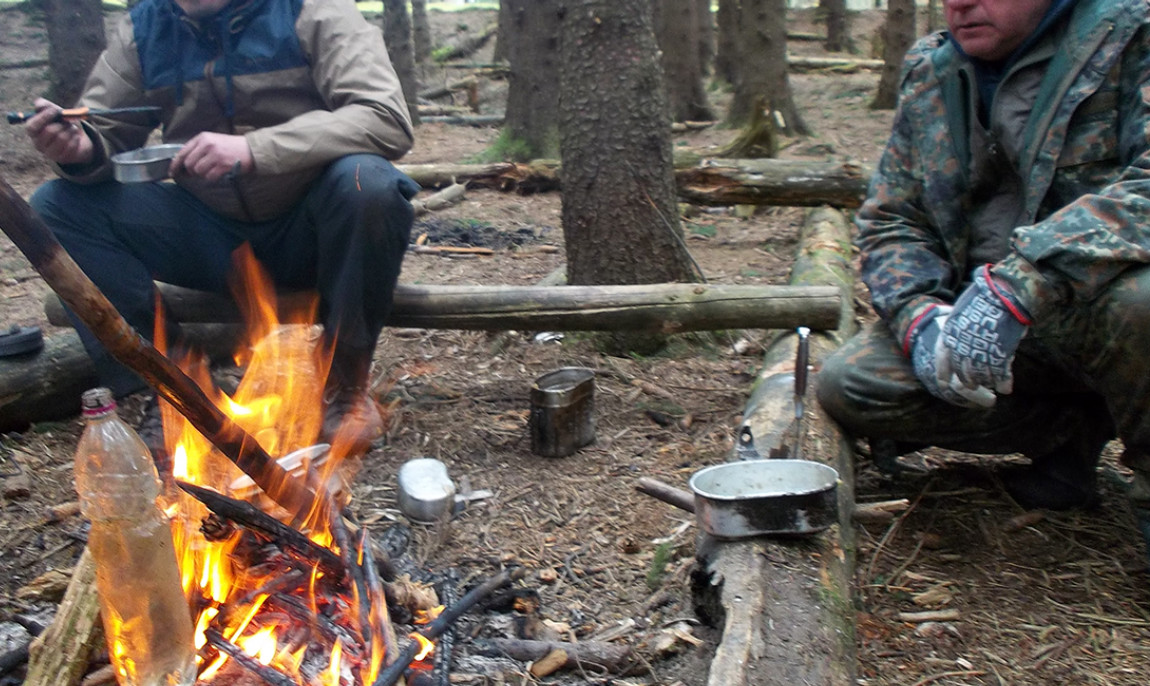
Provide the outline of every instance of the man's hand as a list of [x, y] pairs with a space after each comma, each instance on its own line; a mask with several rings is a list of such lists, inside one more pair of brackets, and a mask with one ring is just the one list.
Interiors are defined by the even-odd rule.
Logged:
[[941, 358], [948, 352], [943, 344], [941, 334], [952, 308], [948, 306], [936, 306], [918, 325], [916, 330], [913, 334], [911, 346], [911, 358], [915, 375], [927, 390], [934, 396], [958, 407], [973, 408], [980, 407], [987, 408], [993, 406], [995, 399], [994, 393], [986, 388], [968, 388], [948, 377], [945, 382], [939, 382], [938, 365]]
[[242, 136], [208, 132], [202, 132], [189, 140], [171, 162], [170, 173], [174, 176], [181, 171], [193, 176], [201, 177], [209, 181], [215, 181], [236, 169], [241, 173], [250, 172], [254, 166], [251, 150], [246, 139]]
[[35, 148], [51, 161], [67, 165], [87, 164], [92, 161], [95, 148], [93, 143], [78, 123], [58, 120], [62, 108], [48, 100], [39, 97], [34, 104], [37, 113], [25, 123], [25, 130]]
[[1013, 391], [1013, 378], [1011, 368], [1016, 351], [1031, 322], [1029, 316], [1006, 286], [994, 280], [987, 264], [976, 271], [973, 281], [959, 297], [943, 330], [943, 340], [947, 353], [939, 360], [938, 377], [940, 384], [954, 377], [963, 385], [969, 388], [982, 386], [1007, 395]]

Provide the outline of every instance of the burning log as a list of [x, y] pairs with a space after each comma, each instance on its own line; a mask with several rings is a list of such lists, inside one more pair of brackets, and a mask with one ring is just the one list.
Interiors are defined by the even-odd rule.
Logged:
[[[527, 571], [521, 567], [502, 571], [470, 591], [458, 603], [446, 609], [416, 634], [427, 640], [434, 640], [447, 630], [456, 620], [491, 593], [508, 584], [525, 576]], [[423, 646], [418, 640], [413, 640], [405, 646], [396, 660], [380, 673], [372, 686], [393, 686], [412, 663]]]
[[293, 479], [257, 442], [210, 401], [198, 385], [128, 325], [107, 299], [77, 265], [18, 193], [0, 176], [0, 227], [23, 253], [45, 281], [77, 315], [115, 358], [147, 381], [203, 435], [280, 505], [302, 521], [313, 506], [313, 495], [305, 485]]
[[250, 503], [234, 499], [212, 490], [181, 481], [176, 481], [179, 487], [200, 502], [212, 512], [217, 515], [277, 541], [306, 560], [318, 564], [324, 571], [341, 577], [347, 572], [343, 560], [331, 551], [316, 544], [299, 531], [277, 520]]
[[270, 666], [264, 665], [243, 651], [240, 647], [224, 638], [217, 629], [210, 628], [204, 633], [209, 644], [230, 657], [238, 664], [273, 686], [298, 686], [292, 678]]

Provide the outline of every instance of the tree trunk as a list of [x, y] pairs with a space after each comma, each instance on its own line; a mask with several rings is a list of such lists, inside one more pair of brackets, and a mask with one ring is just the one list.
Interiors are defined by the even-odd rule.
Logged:
[[786, 14], [786, 0], [743, 0], [740, 22], [740, 67], [727, 121], [734, 126], [742, 126], [748, 122], [760, 98], [764, 98], [771, 114], [777, 113], [779, 133], [806, 135], [810, 131], [801, 118], [795, 104], [787, 75], [786, 40], [785, 20]]
[[559, 97], [559, 17], [557, 0], [502, 0], [508, 7], [510, 25], [507, 33], [510, 68], [504, 135], [508, 156], [519, 161], [547, 157], [559, 157], [558, 101]]
[[432, 42], [430, 26], [427, 11], [427, 0], [411, 0], [412, 34], [414, 59], [417, 64], [424, 64], [430, 59], [432, 51]]
[[832, 52], [854, 52], [853, 42], [850, 35], [850, 14], [846, 5], [846, 0], [820, 0], [819, 6], [824, 16], [827, 28], [827, 39], [825, 45], [826, 50]]
[[498, 13], [497, 38], [493, 51], [492, 60], [497, 63], [509, 61], [509, 46], [512, 19], [511, 18], [511, 12], [512, 6], [510, 0], [500, 0]]
[[740, 52], [739, 27], [741, 9], [740, 0], [718, 0], [718, 9], [716, 18], [717, 30], [716, 51], [714, 71], [714, 75], [728, 84], [733, 85], [738, 81]]
[[940, 30], [943, 26], [940, 13], [939, 0], [928, 0], [927, 11], [927, 33], [932, 33]]
[[672, 120], [676, 122], [710, 120], [715, 117], [709, 105], [703, 83], [703, 70], [698, 51], [686, 50], [681, 46], [698, 45], [700, 33], [698, 10], [698, 0], [655, 0], [654, 8], [655, 28], [662, 59], [662, 64]]
[[106, 46], [101, 0], [45, 0], [44, 5], [49, 47], [49, 61], [52, 74], [51, 100], [67, 108], [75, 103], [81, 94], [88, 74], [100, 54]]
[[716, 27], [714, 15], [711, 8], [712, 0], [694, 0], [697, 14], [697, 22], [699, 33], [698, 41], [699, 49], [699, 61], [702, 73], [704, 77], [711, 74], [716, 51], [715, 34]]
[[563, 22], [560, 123], [563, 169], [562, 220], [568, 258], [568, 284], [637, 284], [696, 280], [680, 227], [675, 188], [668, 109], [653, 28], [651, 0], [568, 0]]
[[399, 79], [408, 107], [413, 125], [419, 125], [418, 98], [419, 89], [415, 71], [415, 60], [412, 36], [412, 22], [408, 12], [406, 0], [384, 0], [383, 27], [384, 40], [390, 59]]
[[890, 0], [888, 4], [887, 15], [883, 31], [883, 55], [884, 65], [875, 97], [871, 104], [871, 109], [894, 109], [897, 104], [899, 80], [905, 55], [912, 45], [916, 36], [916, 11], [915, 0]]

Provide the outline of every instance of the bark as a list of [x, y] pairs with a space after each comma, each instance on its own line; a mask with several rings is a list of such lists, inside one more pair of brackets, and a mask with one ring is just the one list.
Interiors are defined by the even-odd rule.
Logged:
[[734, 126], [743, 126], [750, 120], [753, 108], [757, 107], [760, 99], [764, 99], [770, 113], [777, 113], [779, 133], [806, 135], [810, 131], [803, 121], [795, 104], [787, 73], [785, 17], [786, 17], [786, 0], [743, 0], [741, 4], [739, 69], [727, 121]]
[[558, 111], [559, 89], [559, 25], [558, 0], [503, 0], [509, 7], [508, 56], [510, 68], [504, 135], [514, 145], [508, 146], [518, 152], [511, 157], [520, 161], [545, 157], [554, 158], [559, 156], [559, 116]]
[[718, 9], [716, 17], [717, 32], [715, 61], [714, 72], [715, 76], [730, 85], [737, 83], [739, 75], [739, 56], [740, 52], [739, 25], [741, 11], [740, 0], [718, 0]]
[[563, 23], [560, 124], [563, 169], [562, 220], [568, 258], [568, 282], [572, 284], [638, 284], [696, 280], [679, 221], [675, 192], [669, 116], [653, 28], [651, 0], [569, 0]]
[[824, 204], [845, 208], [857, 208], [865, 197], [871, 171], [855, 163], [817, 163], [783, 160], [730, 160], [714, 159], [690, 168], [680, 169], [676, 175], [679, 197], [693, 203], [709, 205], [758, 204], [789, 206], [816, 206]]
[[67, 590], [53, 621], [46, 631], [30, 645], [27, 673], [24, 682], [25, 686], [74, 686], [80, 683], [92, 655], [103, 642], [104, 635], [100, 624], [98, 598], [95, 586], [95, 563], [86, 547], [75, 568]]
[[883, 30], [883, 57], [884, 65], [875, 97], [870, 105], [871, 109], [895, 109], [897, 102], [899, 81], [904, 57], [914, 42], [916, 33], [915, 0], [890, 0]]
[[[389, 326], [497, 331], [501, 330], [568, 331], [650, 331], [668, 333], [736, 328], [792, 328], [802, 323], [818, 328], [838, 326], [840, 295], [826, 288], [798, 289], [780, 286], [716, 285], [659, 283], [651, 284], [588, 286], [489, 286], [413, 285], [401, 284], [396, 291]], [[159, 284], [173, 316], [185, 323], [240, 323], [240, 311], [230, 297]], [[308, 292], [282, 293], [278, 303], [281, 313], [292, 311], [312, 297]], [[67, 325], [59, 300], [51, 295], [44, 304], [49, 320]]]
[[413, 45], [411, 17], [408, 12], [406, 0], [384, 0], [383, 27], [384, 40], [389, 56], [400, 82], [413, 124], [418, 126], [420, 122], [417, 96], [419, 91], [415, 68], [415, 55]]
[[430, 59], [432, 51], [432, 44], [431, 33], [427, 10], [427, 0], [411, 0], [412, 36], [414, 59], [417, 64], [424, 64]]
[[49, 47], [49, 61], [52, 74], [51, 99], [64, 107], [71, 107], [80, 96], [87, 76], [106, 44], [101, 0], [43, 0]]
[[698, 14], [698, 0], [655, 0], [655, 24], [672, 120], [678, 122], [714, 119], [714, 115], [708, 102], [703, 82], [703, 68], [699, 51], [685, 50], [681, 46], [698, 45], [701, 32]]

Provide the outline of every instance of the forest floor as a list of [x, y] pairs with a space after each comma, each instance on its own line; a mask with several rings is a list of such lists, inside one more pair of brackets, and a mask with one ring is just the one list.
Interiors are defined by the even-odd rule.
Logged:
[[[429, 569], [455, 568], [466, 578], [482, 578], [513, 561], [531, 569], [527, 583], [540, 593], [539, 616], [568, 626], [582, 641], [623, 626], [619, 640], [637, 647], [647, 660], [644, 670], [621, 681], [562, 671], [544, 682], [703, 685], [717, 633], [697, 625], [698, 647], [683, 643], [674, 657], [652, 653], [649, 639], [674, 620], [693, 620], [688, 582], [696, 536], [693, 519], [633, 490], [638, 477], [651, 476], [682, 487], [695, 469], [727, 460], [768, 332], [749, 330], [678, 339], [658, 356], [609, 357], [588, 336], [401, 329], [386, 331], [375, 356], [380, 399], [393, 409], [387, 440], [370, 452], [353, 488], [353, 508], [362, 522], [379, 529], [407, 523], [396, 507], [396, 471], [404, 462], [419, 455], [441, 459], [456, 483], [495, 493], [446, 523], [412, 527], [411, 555]], [[1102, 505], [1089, 512], [1025, 514], [1001, 489], [992, 467], [1008, 460], [926, 450], [906, 459], [922, 470], [894, 480], [879, 473], [860, 450], [856, 476], [860, 502], [908, 497], [912, 508], [890, 526], [860, 528], [857, 576], [859, 683], [868, 685], [1145, 684], [1150, 670], [1150, 584], [1145, 551], [1125, 504], [1114, 444], [1105, 458]], [[0, 510], [0, 618], [53, 607], [53, 601], [28, 594], [27, 585], [50, 570], [69, 570], [82, 548], [83, 522], [75, 516], [52, 521], [47, 508], [74, 500], [70, 465], [81, 425], [79, 417], [0, 436], [0, 473], [6, 489]], [[466, 232], [470, 244], [494, 247], [495, 255], [456, 257], [412, 252], [404, 264], [404, 283], [533, 285], [563, 264], [559, 195], [470, 190], [463, 203], [420, 219], [415, 231], [439, 242]], [[745, 218], [725, 208], [694, 213], [683, 221], [691, 252], [710, 282], [724, 284], [785, 284], [803, 211], [766, 207]], [[815, 135], [789, 142], [780, 155], [792, 159], [877, 161], [893, 114], [868, 109], [879, 75], [865, 72], [791, 75], [797, 103]], [[597, 442], [570, 457], [557, 460], [532, 455], [527, 430], [530, 385], [539, 375], [567, 364], [596, 369]], [[61, 332], [46, 322], [41, 302], [48, 288], [8, 239], [0, 236], [0, 326], [40, 325], [48, 336]], [[405, 163], [469, 162], [496, 140], [498, 129], [424, 124]], [[15, 125], [0, 129], [0, 177], [26, 197], [52, 174]], [[44, 28], [16, 9], [0, 10], [0, 64], [45, 56]], [[47, 88], [45, 69], [0, 69], [0, 108], [24, 110]], [[431, 15], [437, 45], [480, 31], [495, 20], [490, 10]], [[716, 127], [675, 136], [674, 145], [707, 153], [731, 141], [737, 131]], [[507, 83], [484, 80], [480, 93], [482, 114], [501, 112]], [[857, 45], [869, 47], [883, 15], [863, 12], [853, 26]], [[920, 624], [900, 620], [900, 611], [957, 610], [953, 619]], [[502, 677], [477, 677], [472, 683], [532, 683], [523, 665], [509, 665]], [[426, 70], [423, 88], [456, 80], [461, 70]], [[795, 31], [817, 31], [808, 12], [794, 12], [788, 24]], [[792, 52], [823, 54], [817, 42], [793, 44]], [[2, 622], [0, 640], [19, 639], [17, 625]], [[139, 402], [127, 401], [124, 415], [139, 416]], [[30, 488], [8, 488], [24, 477]], [[474, 667], [457, 666], [461, 680]], [[717, 105], [727, 95], [714, 88]]]

